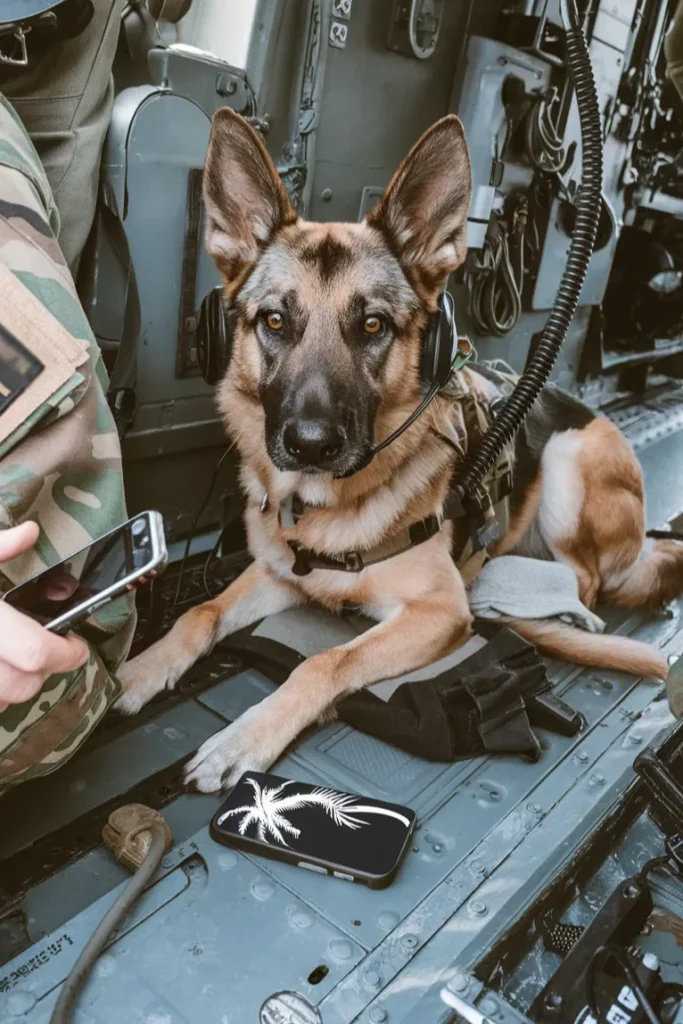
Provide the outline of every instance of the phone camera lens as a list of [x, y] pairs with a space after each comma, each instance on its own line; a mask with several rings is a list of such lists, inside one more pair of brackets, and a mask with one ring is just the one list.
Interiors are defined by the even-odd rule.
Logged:
[[147, 522], [143, 519], [138, 519], [132, 525], [133, 546], [140, 548], [146, 546], [148, 534], [147, 531]]
[[137, 519], [132, 525], [132, 530], [133, 536], [137, 537], [141, 535], [145, 532], [146, 528], [146, 523], [144, 519]]

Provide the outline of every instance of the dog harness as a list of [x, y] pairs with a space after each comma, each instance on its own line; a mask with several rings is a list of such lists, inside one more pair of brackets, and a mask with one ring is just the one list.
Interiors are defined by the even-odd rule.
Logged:
[[[440, 532], [446, 522], [453, 522], [452, 557], [461, 571], [477, 556], [477, 569], [486, 560], [488, 547], [507, 532], [510, 517], [509, 500], [513, 483], [513, 451], [511, 443], [505, 447], [475, 493], [462, 502], [453, 487], [449, 490], [440, 513], [431, 515], [405, 528], [375, 547], [365, 550], [352, 550], [339, 554], [329, 555], [312, 551], [295, 540], [287, 541], [295, 557], [292, 572], [298, 576], [304, 576], [317, 569], [357, 573], [370, 566], [387, 560], [422, 544]], [[489, 430], [497, 409], [513, 390], [517, 377], [507, 365], [498, 360], [476, 364], [476, 371], [495, 387], [498, 396], [489, 402], [467, 384], [458, 367], [440, 393], [461, 406], [469, 446], [474, 445]], [[280, 525], [293, 529], [309, 508], [295, 493], [279, 506]]]

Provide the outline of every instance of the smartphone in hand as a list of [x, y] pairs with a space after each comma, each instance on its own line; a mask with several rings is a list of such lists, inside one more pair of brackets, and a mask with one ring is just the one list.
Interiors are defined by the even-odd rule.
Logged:
[[152, 511], [140, 514], [67, 558], [7, 592], [3, 599], [18, 610], [34, 619], [53, 632], [66, 633], [104, 605], [163, 571], [168, 557], [161, 514]]

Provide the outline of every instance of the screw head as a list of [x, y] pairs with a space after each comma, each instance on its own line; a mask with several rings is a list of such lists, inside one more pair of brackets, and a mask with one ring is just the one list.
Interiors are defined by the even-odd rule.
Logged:
[[653, 952], [646, 952], [643, 957], [643, 966], [648, 970], [654, 972], [658, 970], [659, 964], [658, 957]]
[[365, 981], [369, 986], [374, 988], [379, 986], [381, 982], [381, 977], [379, 973], [375, 970], [368, 970], [365, 974]]
[[486, 915], [488, 911], [486, 904], [482, 901], [478, 900], [475, 900], [470, 903], [469, 907], [470, 911], [473, 915], [478, 917], [482, 917]]
[[469, 988], [469, 981], [467, 975], [459, 969], [450, 981], [449, 986], [455, 993], [463, 993]]
[[332, 191], [329, 187], [325, 188], [321, 191], [320, 197], [322, 201], [327, 202], [331, 200], [333, 195]]
[[483, 1014], [488, 1015], [494, 1015], [498, 1009], [497, 1001], [492, 996], [486, 996], [479, 1006]]
[[554, 992], [549, 992], [545, 998], [544, 1003], [547, 1009], [557, 1012], [563, 1007], [563, 1000], [562, 996]]
[[577, 754], [577, 758], [581, 763], [585, 763], [589, 761], [589, 756], [586, 751], [582, 751]]
[[375, 1024], [384, 1024], [388, 1019], [388, 1012], [382, 1007], [374, 1007], [369, 1014], [369, 1019]]
[[403, 936], [401, 942], [404, 947], [408, 949], [412, 949], [416, 948], [418, 944], [418, 937], [412, 934], [407, 935]]

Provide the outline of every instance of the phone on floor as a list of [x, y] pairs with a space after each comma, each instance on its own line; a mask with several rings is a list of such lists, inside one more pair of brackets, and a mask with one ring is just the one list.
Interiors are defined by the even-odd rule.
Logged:
[[62, 561], [12, 589], [3, 596], [6, 602], [55, 633], [64, 633], [106, 604], [142, 582], [159, 574], [165, 568], [168, 558], [162, 518], [158, 512], [150, 511], [138, 515]]
[[406, 807], [282, 778], [269, 774], [246, 772], [211, 821], [210, 832], [215, 841], [345, 880], [363, 883], [373, 888], [383, 888], [392, 881], [407, 850], [416, 822], [416, 812]]

